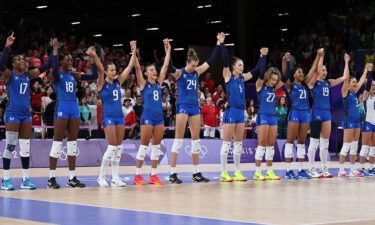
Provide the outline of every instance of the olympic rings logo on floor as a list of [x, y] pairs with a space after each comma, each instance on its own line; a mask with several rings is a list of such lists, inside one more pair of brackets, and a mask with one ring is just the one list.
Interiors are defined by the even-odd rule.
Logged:
[[[204, 158], [208, 151], [206, 146], [205, 145], [201, 145], [200, 150], [199, 156], [200, 158]], [[189, 155], [191, 155], [191, 146], [187, 145], [189, 146], [185, 146], [185, 152]]]
[[[67, 147], [63, 147], [61, 150], [61, 154], [60, 152], [59, 157], [60, 160], [65, 160], [63, 161], [67, 160], [68, 155], [67, 152]], [[76, 156], [79, 156], [80, 152], [78, 147], [76, 147], [76, 150], [77, 152]]]

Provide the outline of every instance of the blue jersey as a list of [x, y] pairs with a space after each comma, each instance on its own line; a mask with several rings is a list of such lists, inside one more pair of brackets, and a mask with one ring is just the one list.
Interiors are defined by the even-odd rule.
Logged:
[[185, 68], [181, 68], [183, 69], [180, 69], [182, 73], [180, 77], [177, 81], [178, 91], [178, 98], [177, 105], [181, 104], [195, 106], [199, 106], [198, 97], [198, 89], [197, 91], [198, 85], [198, 75], [196, 71], [194, 71], [190, 73], [186, 72]]
[[[142, 91], [143, 103], [143, 107], [142, 118], [147, 119], [158, 120], [162, 120], [164, 119], [163, 115], [162, 102], [162, 96], [161, 87], [158, 81], [155, 82], [157, 83], [153, 84], [148, 81], [147, 80], [145, 86]], [[180, 90], [179, 88], [179, 92], [180, 94]]]
[[226, 93], [228, 97], [228, 107], [230, 108], [245, 109], [245, 104], [246, 106], [245, 99], [244, 79], [244, 78], [242, 74], [237, 77], [236, 76], [232, 74], [230, 79], [226, 84]]
[[120, 84], [119, 80], [114, 80], [112, 84], [106, 81], [104, 81], [104, 83], [103, 87], [100, 92], [101, 100], [102, 98], [103, 110], [103, 118], [124, 118], [123, 111], [122, 113], [121, 92]]
[[330, 110], [330, 85], [328, 81], [321, 81], [317, 80], [315, 85], [313, 89], [312, 88], [313, 104], [313, 109], [319, 109]]
[[30, 74], [28, 73], [24, 73], [23, 75], [19, 75], [14, 72], [13, 71], [7, 84], [7, 92], [8, 97], [7, 110], [7, 114], [13, 116], [30, 116]]
[[265, 85], [264, 84], [262, 88], [258, 93], [258, 97], [260, 106], [259, 113], [261, 114], [272, 115], [276, 115], [276, 105], [275, 88], [273, 87], [268, 87]]
[[301, 84], [296, 84], [294, 81], [292, 84], [290, 95], [292, 103], [292, 110], [309, 110], [310, 108], [309, 106], [308, 91], [305, 86]]
[[359, 111], [357, 107], [358, 103], [358, 99], [355, 93], [350, 91], [348, 91], [347, 97], [343, 98], [343, 103], [345, 111], [345, 120], [347, 120], [355, 122], [360, 122], [360, 115]]
[[55, 81], [54, 86], [55, 91], [57, 96], [57, 100], [59, 101], [68, 102], [77, 102], [76, 91], [76, 81], [74, 78], [74, 74], [71, 72], [65, 73], [61, 71], [58, 71], [58, 74]]

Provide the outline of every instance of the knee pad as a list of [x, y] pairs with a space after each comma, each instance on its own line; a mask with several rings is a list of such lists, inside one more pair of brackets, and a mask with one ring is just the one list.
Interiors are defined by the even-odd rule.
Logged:
[[231, 144], [231, 142], [229, 141], [223, 141], [222, 144], [220, 154], [223, 155], [227, 156], [228, 155]]
[[267, 146], [266, 148], [265, 159], [268, 160], [273, 160], [275, 152], [274, 147], [275, 146]]
[[20, 151], [20, 156], [23, 157], [30, 157], [30, 139], [19, 139]]
[[142, 145], [141, 144], [137, 153], [136, 158], [137, 160], [141, 160], [143, 161], [148, 151], [148, 146]]
[[360, 156], [365, 157], [367, 157], [369, 155], [370, 147], [371, 146], [366, 145], [362, 145], [360, 153]]
[[121, 159], [122, 150], [121, 148], [122, 146], [120, 145], [115, 147], [117, 148], [116, 149], [114, 154], [113, 155], [112, 160], [113, 162], [117, 162], [119, 163]]
[[313, 138], [311, 136], [310, 141], [310, 142], [308, 150], [310, 152], [316, 152], [317, 148], [319, 144], [319, 139]]
[[67, 144], [67, 155], [70, 156], [77, 156], [77, 142], [75, 141], [68, 141]]
[[340, 154], [344, 156], [348, 155], [347, 154], [350, 150], [350, 143], [343, 143], [342, 150], [341, 148]]
[[183, 139], [174, 139], [174, 142], [173, 143], [171, 152], [177, 153], [178, 154], [181, 149], [183, 143]]
[[305, 147], [305, 145], [303, 144], [297, 144], [297, 158], [302, 159], [306, 158], [305, 157], [306, 152]]
[[116, 146], [110, 145], [108, 145], [106, 150], [103, 156], [103, 159], [109, 161], [113, 158], [116, 152]]
[[369, 155], [371, 157], [375, 157], [375, 146], [371, 146], [370, 148]]
[[358, 150], [358, 141], [355, 141], [351, 142], [350, 150], [350, 154], [352, 155], [356, 155]]
[[241, 155], [242, 153], [242, 148], [243, 144], [242, 141], [237, 141], [239, 142], [234, 142], [233, 156], [234, 155]]
[[6, 148], [3, 153], [3, 157], [8, 159], [12, 159], [13, 157], [13, 151], [14, 151], [17, 144], [18, 139], [19, 135], [18, 132], [8, 131], [6, 131]]
[[293, 152], [293, 144], [289, 143], [286, 143], [285, 146], [284, 154], [285, 158], [293, 158], [294, 153]]
[[321, 137], [320, 140], [320, 151], [328, 151], [329, 145], [329, 139], [326, 139]]
[[196, 139], [198, 140], [192, 140], [191, 143], [192, 147], [191, 148], [191, 154], [199, 154], [201, 151], [201, 146], [200, 139]]
[[152, 145], [151, 155], [150, 159], [153, 160], [159, 160], [160, 154], [160, 145]]
[[262, 160], [266, 150], [266, 147], [262, 146], [258, 146], [256, 149], [255, 155], [255, 159], [258, 160]]
[[310, 137], [312, 138], [319, 139], [321, 131], [322, 123], [321, 121], [314, 121], [310, 122]]
[[62, 141], [53, 141], [52, 147], [50, 153], [50, 157], [57, 158], [61, 155], [62, 149]]

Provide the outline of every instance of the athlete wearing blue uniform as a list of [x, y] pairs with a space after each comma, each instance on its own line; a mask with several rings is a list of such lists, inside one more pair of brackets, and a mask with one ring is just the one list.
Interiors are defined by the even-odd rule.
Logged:
[[294, 82], [291, 85], [291, 89], [289, 93], [292, 103], [291, 110], [288, 116], [288, 121], [297, 123], [302, 124], [311, 122], [310, 121], [310, 109], [308, 97], [308, 90], [305, 85], [301, 84], [296, 84], [298, 83]]
[[[360, 114], [357, 108], [358, 103], [358, 99], [356, 95], [359, 90], [366, 80], [367, 71], [372, 71], [372, 64], [369, 68], [369, 64], [366, 64], [364, 71], [358, 83], [355, 77], [351, 77], [345, 80], [342, 87], [341, 91], [343, 100], [343, 104], [345, 112], [342, 124], [344, 128], [343, 146], [340, 152], [339, 163], [339, 176], [342, 177], [353, 176], [360, 177], [364, 174], [356, 170], [355, 165], [358, 147], [358, 140], [359, 142], [361, 123]], [[350, 158], [350, 168], [349, 175], [344, 169], [344, 165], [346, 156], [349, 152]], [[347, 54], [345, 54], [345, 66], [344, 73], [349, 74], [349, 66], [350, 56]], [[369, 82], [367, 90], [372, 86]], [[371, 83], [371, 78], [369, 76], [369, 80]]]
[[[164, 181], [160, 180], [157, 174], [157, 168], [161, 151], [160, 145], [164, 134], [164, 120], [162, 104], [162, 98], [161, 83], [163, 83], [167, 72], [170, 59], [171, 47], [168, 39], [163, 39], [165, 54], [164, 62], [159, 75], [154, 64], [146, 66], [143, 74], [142, 73], [138, 60], [136, 60], [136, 66], [135, 64], [138, 85], [142, 92], [143, 102], [143, 109], [140, 121], [141, 127], [141, 142], [136, 157], [136, 170], [134, 180], [134, 184], [138, 185], [142, 185], [146, 184], [142, 176], [142, 168], [145, 157], [148, 151], [148, 147], [150, 143], [150, 139], [152, 136], [151, 153], [150, 157], [151, 161], [151, 175], [148, 181], [149, 184], [164, 184]], [[143, 75], [147, 76], [146, 81]]]
[[244, 123], [244, 111], [246, 106], [245, 99], [245, 94], [244, 75], [240, 74], [237, 76], [233, 74], [230, 77], [229, 81], [225, 83], [226, 89], [226, 94], [228, 98], [228, 103], [227, 107], [224, 112], [223, 119], [223, 123], [228, 123], [233, 124], [240, 123]]
[[102, 119], [103, 123], [102, 124], [108, 146], [103, 156], [99, 175], [97, 181], [100, 187], [105, 187], [109, 186], [106, 177], [106, 170], [110, 163], [112, 167], [112, 177], [110, 185], [116, 187], [124, 187], [126, 185], [119, 176], [119, 167], [122, 153], [121, 151], [122, 143], [124, 138], [125, 128], [124, 116], [122, 111], [121, 92], [121, 86], [128, 77], [133, 67], [136, 56], [136, 50], [135, 41], [131, 41], [130, 44], [132, 55], [128, 65], [119, 76], [117, 75], [116, 66], [111, 62], [107, 63], [104, 67], [96, 53], [96, 50], [94, 46], [89, 47], [86, 52], [94, 62], [98, 70], [98, 76], [97, 83], [103, 106]]
[[210, 58], [206, 62], [199, 66], [198, 67], [199, 59], [194, 49], [189, 49], [187, 55], [186, 66], [181, 69], [176, 69], [170, 61], [169, 66], [169, 72], [173, 74], [177, 82], [178, 90], [178, 98], [176, 108], [176, 122], [175, 139], [172, 147], [171, 160], [171, 174], [169, 179], [171, 183], [183, 183], [177, 176], [176, 169], [178, 154], [182, 146], [187, 120], [189, 123], [192, 141], [191, 144], [191, 154], [193, 162], [193, 175], [192, 182], [206, 182], [210, 181], [199, 172], [199, 155], [201, 150], [199, 137], [201, 120], [197, 93], [198, 83], [198, 77], [208, 69], [216, 59], [219, 51], [220, 51], [220, 44], [217, 40], [217, 44]]
[[259, 111], [256, 122], [257, 122], [257, 126], [265, 125], [272, 126], [276, 126], [277, 124], [276, 111], [276, 104], [275, 87], [271, 87], [264, 85], [263, 85], [261, 89], [258, 93], [259, 105]]
[[54, 50], [49, 57], [47, 63], [44, 65], [26, 72], [26, 65], [25, 58], [21, 55], [17, 55], [12, 59], [13, 71], [6, 68], [6, 63], [11, 46], [15, 39], [12, 32], [12, 35], [7, 38], [6, 44], [1, 57], [0, 58], [0, 75], [7, 85], [8, 95], [8, 101], [5, 112], [4, 119], [6, 126], [6, 146], [2, 156], [4, 177], [1, 185], [1, 189], [6, 190], [13, 190], [14, 188], [10, 180], [10, 165], [17, 142], [19, 142], [23, 177], [21, 185], [21, 189], [35, 189], [36, 187], [29, 179], [30, 144], [31, 123], [30, 100], [30, 80], [37, 77], [51, 67], [52, 57], [53, 54], [57, 55], [57, 49], [54, 48]]

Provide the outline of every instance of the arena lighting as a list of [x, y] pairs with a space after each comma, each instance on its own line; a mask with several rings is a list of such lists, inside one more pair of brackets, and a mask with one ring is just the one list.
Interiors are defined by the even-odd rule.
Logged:
[[283, 28], [282, 27], [281, 31], [285, 32], [289, 30], [287, 28]]
[[205, 8], [203, 7], [205, 6], [200, 6], [202, 5], [196, 7], [199, 9]]
[[217, 24], [222, 23], [222, 21], [218, 20], [214, 21], [209, 21], [210, 24]]
[[279, 13], [278, 16], [288, 16], [290, 14], [287, 12], [285, 13]]
[[113, 47], [120, 47], [124, 45], [120, 43], [118, 44], [113, 44]]
[[174, 51], [182, 51], [186, 49], [183, 48], [174, 48]]
[[174, 39], [168, 39], [170, 43], [171, 42], [175, 40]]
[[155, 31], [160, 29], [157, 27], [150, 27], [152, 28], [148, 28], [145, 30], [150, 31]]
[[138, 13], [136, 14], [132, 14], [131, 17], [138, 17], [142, 15]]
[[225, 44], [225, 46], [234, 46], [236, 44], [232, 43], [229, 43]]
[[208, 8], [212, 7], [212, 5], [206, 5], [203, 7]]
[[225, 33], [225, 36], [229, 36], [231, 34], [229, 33]]
[[70, 23], [73, 25], [77, 25], [81, 23], [78, 21]]
[[103, 35], [101, 34], [95, 34], [92, 36], [97, 37], [101, 37]]
[[47, 8], [47, 5], [39, 5], [41, 6], [36, 6], [37, 9], [42, 9]]

